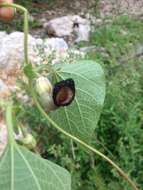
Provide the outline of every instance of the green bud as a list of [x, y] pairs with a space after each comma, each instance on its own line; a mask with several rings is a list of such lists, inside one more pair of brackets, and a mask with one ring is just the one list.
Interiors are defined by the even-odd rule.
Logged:
[[42, 76], [43, 77], [39, 77], [36, 81], [36, 89], [37, 93], [41, 96], [41, 95], [46, 93], [51, 94], [52, 94], [52, 88], [53, 90], [52, 85], [50, 82], [47, 78]]
[[36, 90], [39, 95], [39, 99], [42, 105], [46, 112], [49, 112], [56, 109], [56, 105], [54, 103], [52, 95], [53, 93], [53, 88], [49, 80], [45, 77], [39, 77], [36, 81]]
[[53, 99], [52, 94], [44, 93], [40, 96], [40, 101], [46, 112], [49, 112], [56, 109], [57, 107], [54, 103]]
[[24, 137], [21, 141], [22, 144], [29, 149], [30, 149], [30, 150], [35, 148], [37, 143], [36, 142], [35, 138], [30, 134], [27, 134], [26, 137]]

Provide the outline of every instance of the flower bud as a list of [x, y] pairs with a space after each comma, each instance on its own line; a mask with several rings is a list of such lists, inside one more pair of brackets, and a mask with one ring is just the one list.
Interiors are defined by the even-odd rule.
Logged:
[[36, 81], [36, 90], [39, 95], [39, 99], [46, 112], [52, 111], [52, 110], [56, 109], [56, 107], [53, 101], [52, 94], [53, 89], [52, 85], [49, 80], [45, 77], [39, 77]]
[[46, 112], [49, 112], [56, 109], [57, 107], [54, 103], [52, 96], [52, 94], [45, 93], [40, 96], [40, 101]]
[[25, 136], [21, 141], [21, 143], [29, 149], [30, 149], [30, 150], [35, 148], [37, 143], [36, 142], [35, 138], [30, 134], [26, 134], [26, 138]]
[[52, 92], [52, 85], [49, 80], [45, 77], [41, 76], [43, 77], [39, 77], [36, 81], [36, 90], [37, 92], [40, 96], [45, 93], [51, 94]]

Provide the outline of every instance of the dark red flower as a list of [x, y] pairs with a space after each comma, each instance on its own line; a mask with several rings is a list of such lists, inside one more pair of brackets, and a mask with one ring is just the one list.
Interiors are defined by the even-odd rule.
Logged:
[[69, 106], [67, 105], [71, 104], [74, 99], [75, 95], [75, 84], [73, 80], [74, 79], [67, 79], [62, 81], [61, 81], [55, 84], [54, 88], [53, 89], [53, 96], [54, 104], [59, 107], [60, 106]]

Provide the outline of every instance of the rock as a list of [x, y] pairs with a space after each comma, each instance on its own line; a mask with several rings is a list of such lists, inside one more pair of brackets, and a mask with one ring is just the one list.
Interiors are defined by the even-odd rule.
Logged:
[[[0, 37], [1, 41], [0, 46], [0, 75], [1, 77], [1, 72], [11, 73], [14, 71], [18, 71], [23, 63], [24, 61], [24, 36], [22, 32], [14, 32], [10, 34], [9, 35], [4, 32], [0, 32]], [[68, 46], [64, 39], [60, 38], [52, 38], [43, 40], [40, 38], [37, 39], [29, 35], [28, 50], [29, 59], [32, 64], [42, 64], [42, 57], [50, 54], [54, 51], [59, 52], [59, 53], [64, 52], [68, 50]], [[41, 47], [44, 50], [41, 55], [41, 50], [40, 52]]]
[[47, 49], [49, 51], [64, 51], [68, 50], [68, 46], [64, 39], [60, 38], [49, 38], [51, 39], [47, 39], [44, 41], [44, 45], [45, 49]]
[[[24, 36], [22, 32], [14, 32], [8, 35], [5, 35], [5, 34], [0, 32], [0, 36], [4, 35], [4, 36], [1, 40], [0, 51], [0, 70], [4, 70], [9, 71], [16, 69], [22, 65], [24, 61]], [[28, 46], [29, 54], [29, 58], [32, 63], [34, 63], [38, 60], [36, 60], [37, 56], [36, 49], [36, 43], [35, 39], [31, 36], [29, 34], [29, 41]]]
[[[0, 41], [2, 41], [4, 37], [6, 37], [8, 34], [5, 32], [0, 32]], [[1, 44], [0, 42], [0, 46], [1, 48]]]
[[85, 16], [88, 20], [92, 17], [91, 16], [88, 12]]
[[63, 58], [64, 60], [65, 56], [66, 58], [68, 54], [68, 46], [65, 40], [61, 38], [49, 38], [51, 39], [46, 39], [44, 42], [44, 54], [49, 57], [53, 56], [51, 57], [53, 57], [52, 62], [52, 64], [57, 64], [61, 62]]
[[34, 22], [35, 20], [34, 16], [30, 15], [29, 14], [28, 20], [29, 18], [29, 22]]
[[43, 40], [41, 38], [37, 38], [36, 41], [36, 45], [38, 46], [42, 46], [43, 44]]
[[81, 3], [79, 1], [75, 1], [75, 5], [76, 9], [80, 8], [81, 7]]
[[90, 40], [89, 39], [90, 30], [91, 30], [89, 26], [87, 25], [80, 24], [79, 26], [74, 29], [75, 34], [76, 32], [77, 38], [76, 37], [75, 42], [86, 41]]
[[77, 15], [73, 15], [75, 16], [72, 16], [73, 23], [75, 24], [76, 23], [86, 25], [90, 25], [90, 24], [89, 20], [88, 20]]
[[108, 59], [110, 57], [108, 53], [102, 52], [101, 55], [102, 57]]
[[74, 25], [73, 30], [76, 35], [76, 37], [75, 42], [86, 41], [88, 41], [89, 40], [90, 30], [91, 32], [90, 23], [88, 20], [84, 19], [79, 16], [75, 16], [73, 17]]
[[75, 42], [83, 41], [87, 41], [89, 40], [90, 28], [90, 22], [88, 20], [81, 17], [77, 15], [72, 15], [74, 16], [66, 16], [54, 19], [51, 20], [43, 25], [47, 34], [50, 36], [59, 37], [67, 37], [67, 35], [70, 39], [70, 36], [75, 35]]
[[91, 25], [96, 25], [96, 21], [98, 19], [96, 17], [91, 15], [90, 18]]
[[53, 57], [52, 61], [51, 59], [52, 63], [52, 64], [56, 64], [60, 63], [62, 59], [63, 59], [67, 56], [68, 52], [68, 46], [64, 39], [60, 38], [49, 38], [51, 39], [46, 39], [44, 42], [43, 50], [46, 57]]
[[88, 53], [89, 52], [95, 50], [96, 52], [97, 47], [93, 45], [92, 46], [84, 47], [80, 48], [80, 52]]
[[98, 26], [101, 26], [103, 24], [103, 20], [99, 18], [95, 20], [95, 24]]
[[135, 48], [135, 52], [136, 56], [141, 55], [143, 55], [143, 44], [137, 44]]
[[42, 24], [46, 23], [46, 18], [43, 18], [39, 19], [39, 22]]
[[43, 27], [44, 27], [46, 31], [49, 36], [62, 37], [71, 35], [71, 34], [73, 30], [73, 22], [72, 18], [74, 17], [71, 16], [63, 16], [65, 17], [56, 18], [51, 20], [43, 25]]
[[4, 97], [9, 91], [8, 87], [1, 78], [0, 81], [0, 98]]
[[[24, 36], [22, 32], [16, 32], [9, 34], [4, 33], [6, 32], [0, 32], [0, 37], [1, 41], [0, 48], [0, 98], [8, 98], [11, 94], [16, 88], [16, 83], [17, 77], [21, 77], [22, 78], [23, 76], [21, 72], [21, 67], [24, 61]], [[63, 39], [59, 38], [54, 38], [43, 40], [39, 38], [38, 39], [34, 38], [30, 35], [29, 36], [28, 50], [29, 55], [29, 59], [32, 64], [47, 64], [52, 59], [48, 57], [52, 57], [53, 60], [58, 59], [59, 61], [67, 54], [68, 46], [66, 42]], [[27, 100], [27, 97], [22, 96], [24, 102], [28, 101]]]

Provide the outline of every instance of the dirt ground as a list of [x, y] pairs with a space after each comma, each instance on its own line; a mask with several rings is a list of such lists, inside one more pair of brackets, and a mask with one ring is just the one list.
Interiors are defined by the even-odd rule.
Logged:
[[37, 5], [36, 3], [35, 6], [44, 7], [42, 6], [47, 7], [47, 11], [45, 11], [41, 14], [37, 16], [39, 16], [48, 20], [52, 19], [56, 17], [72, 14], [76, 14], [85, 15], [86, 13], [90, 13], [100, 16], [98, 17], [113, 16], [119, 14], [126, 14], [139, 15], [143, 15], [143, 0], [88, 0], [90, 1], [84, 0], [76, 0], [70, 1], [66, 0], [61, 0], [59, 1], [55, 1], [55, 3], [52, 7], [49, 7], [47, 3]]
[[[39, 23], [44, 23], [52, 19], [63, 16], [70, 15], [79, 15], [88, 19], [88, 15], [93, 15], [93, 16], [98, 19], [106, 19], [107, 17], [111, 17], [110, 20], [113, 17], [118, 16], [116, 15], [126, 14], [139, 17], [139, 18], [143, 19], [143, 0], [88, 0], [90, 1], [84, 0], [74, 0], [70, 1], [66, 0], [54, 0], [51, 6], [47, 3], [33, 3], [33, 7], [37, 8], [44, 11], [42, 11], [32, 14], [35, 20], [39, 20], [41, 22]], [[44, 36], [44, 31], [42, 27], [37, 28], [31, 29], [30, 33], [36, 37], [43, 36]], [[95, 22], [92, 23], [96, 23], [96, 20]]]

